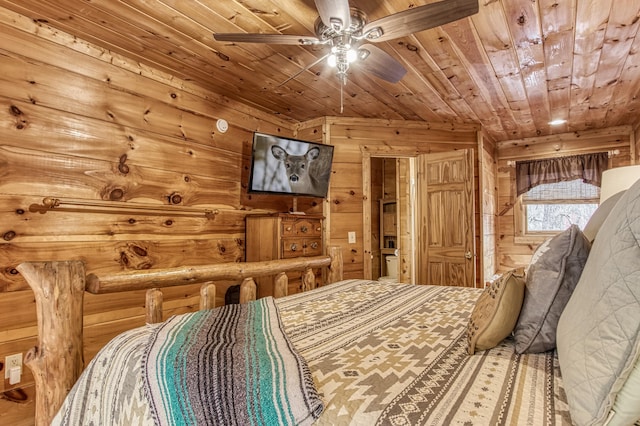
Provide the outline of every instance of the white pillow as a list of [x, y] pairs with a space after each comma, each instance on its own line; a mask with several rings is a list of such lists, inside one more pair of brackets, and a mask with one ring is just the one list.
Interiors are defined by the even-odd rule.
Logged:
[[640, 421], [640, 357], [627, 379], [623, 387], [618, 394], [611, 410], [610, 415], [606, 423], [607, 426], [624, 426], [632, 424], [635, 421]]

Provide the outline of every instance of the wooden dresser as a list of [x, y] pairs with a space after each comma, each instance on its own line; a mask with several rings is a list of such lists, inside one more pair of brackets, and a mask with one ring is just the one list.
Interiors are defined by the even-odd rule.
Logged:
[[[305, 257], [322, 255], [324, 251], [322, 229], [323, 216], [313, 215], [305, 215], [278, 213], [269, 215], [250, 215], [246, 217], [246, 233], [245, 237], [246, 245], [246, 261], [256, 261], [275, 260], [296, 257]], [[273, 294], [274, 277], [264, 277], [256, 280], [258, 297], [264, 297]], [[301, 292], [301, 273], [289, 273], [288, 295]]]

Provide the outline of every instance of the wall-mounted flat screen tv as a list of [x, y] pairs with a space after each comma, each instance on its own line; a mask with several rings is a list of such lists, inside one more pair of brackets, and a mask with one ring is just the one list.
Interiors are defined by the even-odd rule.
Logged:
[[286, 194], [295, 196], [326, 197], [328, 189], [333, 156], [333, 146], [265, 134], [255, 132], [253, 139], [251, 169], [249, 184], [249, 192], [254, 193]]

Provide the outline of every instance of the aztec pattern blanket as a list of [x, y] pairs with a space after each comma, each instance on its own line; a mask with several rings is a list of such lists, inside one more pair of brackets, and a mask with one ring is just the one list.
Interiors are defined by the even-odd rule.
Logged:
[[470, 313], [482, 290], [457, 287], [394, 284], [357, 280], [350, 280], [276, 300], [288, 335], [299, 352], [307, 361], [325, 404], [325, 410], [316, 425], [536, 425], [572, 425], [561, 379], [556, 355], [552, 352], [524, 355], [515, 354], [513, 341], [508, 339], [496, 348], [469, 356], [467, 352], [466, 327]]
[[234, 425], [310, 425], [321, 413], [323, 408], [306, 363], [295, 351], [284, 333], [273, 298], [264, 298], [254, 302], [241, 305], [230, 305], [217, 309], [175, 316], [160, 324], [128, 332], [111, 343], [93, 360], [87, 371], [69, 396], [76, 403], [66, 402], [53, 424], [87, 424]]

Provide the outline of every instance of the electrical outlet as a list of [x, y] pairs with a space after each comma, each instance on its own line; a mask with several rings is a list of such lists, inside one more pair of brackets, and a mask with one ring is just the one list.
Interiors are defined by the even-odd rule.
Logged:
[[348, 243], [351, 244], [355, 244], [356, 242], [356, 233], [355, 231], [352, 231], [348, 232]]
[[15, 367], [22, 367], [22, 353], [18, 353], [16, 354], [10, 355], [5, 357], [5, 379], [9, 379], [11, 369]]

